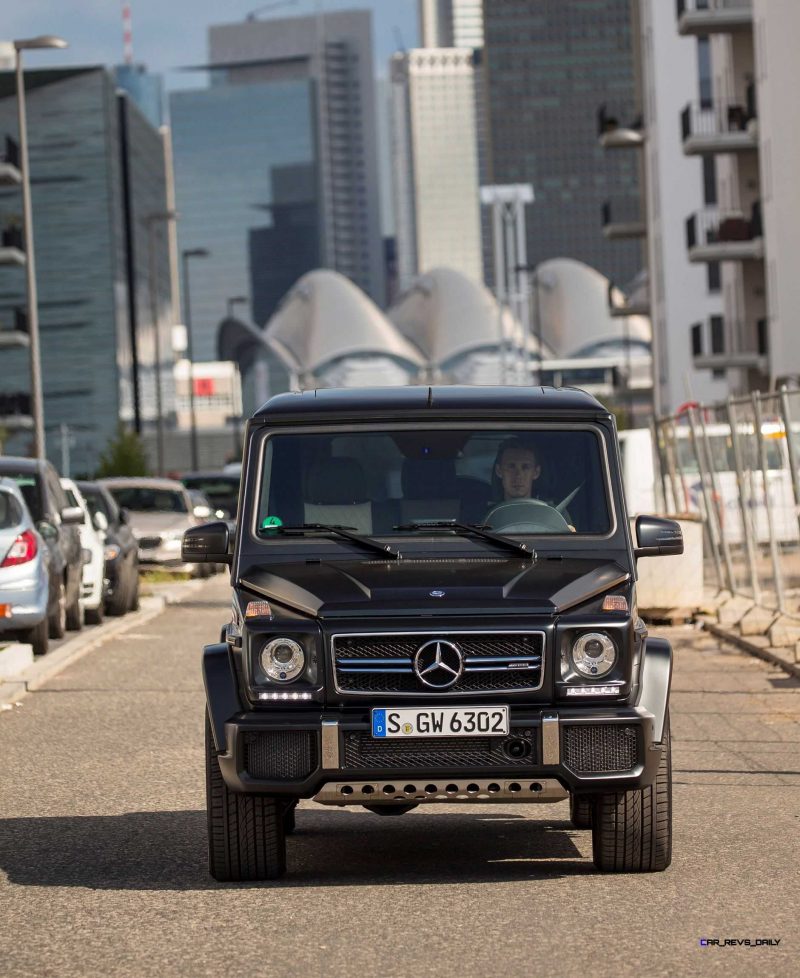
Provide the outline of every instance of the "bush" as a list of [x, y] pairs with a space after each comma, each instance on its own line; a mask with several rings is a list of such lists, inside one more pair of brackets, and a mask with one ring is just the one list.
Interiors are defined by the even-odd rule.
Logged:
[[141, 439], [135, 431], [127, 429], [124, 424], [120, 422], [115, 436], [110, 440], [105, 450], [101, 455], [99, 465], [96, 474], [97, 478], [117, 476], [147, 476], [149, 473], [146, 453]]

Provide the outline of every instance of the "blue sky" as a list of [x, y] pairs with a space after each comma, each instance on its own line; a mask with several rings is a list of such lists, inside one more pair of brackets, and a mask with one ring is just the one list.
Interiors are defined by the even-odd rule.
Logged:
[[[66, 51], [30, 53], [25, 61], [32, 67], [60, 64], [118, 63], [122, 61], [121, 0], [5, 0], [0, 18], [0, 41], [54, 32], [69, 41], [70, 46]], [[182, 88], [203, 82], [202, 76], [193, 76], [174, 70], [181, 66], [203, 63], [206, 53], [206, 29], [209, 24], [241, 20], [258, 5], [258, 0], [131, 0], [135, 62], [145, 63], [151, 71], [164, 72], [168, 88]], [[385, 76], [387, 59], [399, 46], [413, 47], [417, 41], [417, 0], [287, 0], [279, 6], [274, 0], [275, 11], [260, 14], [262, 19], [313, 13], [320, 3], [325, 10], [369, 7], [373, 10], [376, 72]]]

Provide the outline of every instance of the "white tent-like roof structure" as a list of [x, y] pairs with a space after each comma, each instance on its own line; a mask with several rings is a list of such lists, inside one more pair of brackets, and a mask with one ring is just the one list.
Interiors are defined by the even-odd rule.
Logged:
[[[498, 305], [493, 295], [484, 285], [473, 281], [455, 269], [440, 267], [419, 276], [388, 312], [389, 319], [405, 337], [417, 346], [433, 369], [443, 368], [459, 358], [479, 350], [496, 349], [500, 346], [501, 325]], [[506, 308], [503, 312], [502, 327], [507, 346], [519, 348], [525, 343], [521, 326]]]
[[[612, 318], [609, 311], [609, 281], [599, 271], [575, 259], [558, 258], [541, 263], [537, 268], [533, 283], [535, 307], [538, 313], [543, 341], [555, 351], [557, 358], [568, 358], [598, 343], [625, 337], [649, 343], [653, 337], [649, 317], [638, 315]], [[623, 305], [625, 297], [618, 289], [612, 289], [612, 297], [616, 305]]]
[[318, 269], [304, 275], [288, 293], [265, 327], [264, 340], [291, 372], [301, 377], [320, 376], [336, 362], [349, 357], [379, 357], [404, 369], [400, 371], [388, 371], [387, 376], [396, 374], [404, 382], [426, 364], [424, 358], [406, 339], [397, 332], [379, 309], [361, 290], [341, 274], [328, 269]]

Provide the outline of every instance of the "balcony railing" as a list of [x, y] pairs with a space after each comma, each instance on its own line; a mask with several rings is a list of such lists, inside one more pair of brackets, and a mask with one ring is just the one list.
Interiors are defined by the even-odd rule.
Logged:
[[639, 200], [635, 198], [621, 198], [605, 201], [602, 206], [602, 223], [604, 236], [609, 239], [624, 239], [645, 237], [647, 230]]
[[598, 137], [603, 148], [625, 148], [639, 146], [644, 142], [644, 126], [642, 117], [638, 117], [628, 124], [621, 123], [618, 114], [608, 111], [606, 105], [601, 105], [597, 112], [598, 132]]
[[713, 33], [726, 33], [752, 29], [752, 0], [677, 0], [678, 32], [684, 35], [703, 35]]
[[721, 316], [711, 316], [708, 323], [696, 322], [691, 328], [692, 356], [695, 367], [699, 369], [756, 369], [766, 373], [768, 367], [768, 350], [767, 319], [761, 319], [752, 324], [727, 320]]
[[686, 221], [686, 241], [690, 261], [709, 261], [758, 259], [763, 257], [763, 234], [760, 201], [754, 201], [748, 216], [740, 212], [721, 212], [714, 210], [702, 211], [691, 215]]
[[745, 102], [716, 99], [709, 103], [689, 103], [681, 113], [681, 130], [684, 152], [688, 154], [705, 154], [717, 152], [737, 152], [757, 149], [758, 141], [754, 89], [751, 85]]

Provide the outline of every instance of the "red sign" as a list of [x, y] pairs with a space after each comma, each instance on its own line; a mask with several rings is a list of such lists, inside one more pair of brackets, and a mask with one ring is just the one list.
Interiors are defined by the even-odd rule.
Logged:
[[202, 378], [194, 378], [194, 392], [195, 396], [204, 397], [209, 397], [215, 395], [215, 383], [213, 378], [207, 377]]

